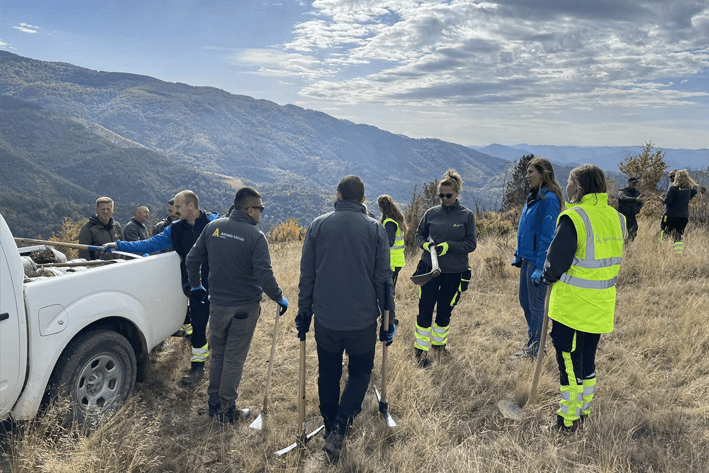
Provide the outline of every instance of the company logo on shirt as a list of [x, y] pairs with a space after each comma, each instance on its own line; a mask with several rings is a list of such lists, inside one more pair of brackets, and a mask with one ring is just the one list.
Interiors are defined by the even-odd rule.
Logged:
[[213, 232], [212, 237], [214, 237], [222, 239], [233, 239], [241, 241], [245, 241], [243, 237], [238, 236], [225, 232], [221, 232], [219, 228], [218, 228]]

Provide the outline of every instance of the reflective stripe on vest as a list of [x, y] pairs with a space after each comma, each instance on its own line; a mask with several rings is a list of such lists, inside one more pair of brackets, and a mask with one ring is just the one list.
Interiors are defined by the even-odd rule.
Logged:
[[390, 218], [386, 218], [382, 223], [384, 226], [388, 222], [393, 222], [396, 226], [396, 231], [394, 245], [390, 247], [390, 262], [392, 269], [398, 267], [405, 267], [405, 253], [404, 255], [405, 243], [404, 234], [396, 221]]

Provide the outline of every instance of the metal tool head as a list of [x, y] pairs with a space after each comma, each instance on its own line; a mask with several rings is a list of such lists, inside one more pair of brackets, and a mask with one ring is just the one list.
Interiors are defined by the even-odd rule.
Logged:
[[304, 437], [305, 438], [300, 438], [292, 444], [282, 449], [275, 452], [276, 455], [281, 456], [299, 447], [303, 447], [306, 443], [326, 427], [322, 425]]
[[263, 412], [248, 426], [251, 428], [259, 431], [263, 430], [264, 416]]
[[374, 386], [375, 393], [379, 404], [379, 410], [382, 414], [386, 422], [388, 427], [393, 428], [397, 425], [393, 418], [388, 411], [388, 402], [382, 402], [381, 395], [375, 384]]
[[500, 400], [498, 403], [498, 407], [503, 416], [503, 417], [511, 419], [515, 421], [521, 421], [523, 418], [523, 411], [521, 407], [515, 403], [507, 400]]

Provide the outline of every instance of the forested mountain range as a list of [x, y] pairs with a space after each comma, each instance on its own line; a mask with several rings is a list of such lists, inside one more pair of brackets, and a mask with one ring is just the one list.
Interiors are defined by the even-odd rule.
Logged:
[[467, 147], [432, 139], [412, 139], [291, 105], [284, 106], [207, 87], [195, 87], [133, 74], [94, 71], [69, 64], [37, 61], [0, 50], [0, 181], [0, 209], [15, 232], [33, 236], [45, 236], [58, 229], [64, 215], [74, 218], [91, 215], [97, 195], [109, 195], [117, 201], [117, 219], [123, 223], [130, 218], [134, 205], [145, 203], [162, 215], [165, 202], [177, 191], [189, 187], [201, 197], [204, 209], [224, 212], [233, 199], [234, 190], [244, 183], [255, 186], [262, 192], [267, 209], [263, 226], [294, 216], [305, 223], [331, 207], [337, 183], [346, 174], [357, 174], [364, 180], [369, 202], [373, 202], [379, 194], [386, 193], [403, 203], [410, 199], [414, 186], [440, 178], [447, 168], [458, 169], [466, 183], [462, 198], [470, 205], [493, 206], [498, 199], [508, 161], [483, 154]]
[[[263, 194], [267, 210], [260, 225], [264, 228], [290, 217], [298, 218], [301, 224], [332, 208], [337, 182], [347, 174], [358, 174], [365, 182], [369, 208], [376, 214], [376, 197], [385, 192], [404, 205], [410, 201], [415, 187], [440, 178], [447, 168], [456, 168], [464, 178], [463, 205], [496, 210], [500, 205], [502, 190], [513, 161], [525, 154], [543, 155], [558, 163], [557, 178], [563, 183], [578, 151], [527, 146], [472, 148], [435, 139], [414, 139], [291, 105], [281, 105], [208, 87], [197, 87], [134, 74], [96, 71], [68, 64], [35, 60], [0, 50], [0, 210], [17, 236], [47, 237], [60, 228], [64, 216], [77, 220], [92, 215], [96, 197], [109, 194], [116, 202], [116, 219], [123, 224], [129, 220], [136, 205], [149, 205], [154, 216], [164, 217], [165, 202], [181, 189], [194, 189], [206, 210], [225, 213], [238, 186], [253, 185]], [[617, 148], [609, 148], [607, 153], [595, 153], [604, 169], [617, 172]]]

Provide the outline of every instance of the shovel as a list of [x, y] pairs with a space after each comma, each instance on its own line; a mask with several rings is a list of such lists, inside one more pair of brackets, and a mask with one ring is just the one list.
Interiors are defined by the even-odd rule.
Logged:
[[530, 404], [534, 402], [536, 397], [537, 388], [541, 371], [542, 363], [545, 349], [549, 316], [548, 318], [550, 296], [553, 284], [547, 286], [547, 291], [545, 301], [545, 309], [539, 348], [531, 387], [529, 394], [526, 400], [522, 400], [520, 405], [507, 400], [499, 400], [498, 407], [504, 417], [518, 421], [523, 420], [523, 408], [526, 404]]
[[272, 343], [269, 361], [268, 364], [266, 382], [264, 398], [262, 411], [256, 419], [251, 423], [249, 427], [256, 430], [262, 430], [264, 418], [267, 413], [271, 380], [278, 330], [280, 315], [280, 306], [276, 305], [276, 313], [272, 338]]
[[432, 270], [427, 273], [418, 275], [414, 275], [410, 278], [413, 283], [417, 285], [422, 286], [432, 279], [440, 275], [441, 271], [439, 267], [437, 252], [435, 248], [433, 239], [429, 235], [428, 240], [431, 245], [429, 246], [432, 266]]
[[[396, 423], [388, 411], [388, 404], [386, 396], [387, 392], [387, 357], [388, 347], [386, 342], [382, 342], [382, 388], [381, 395], [375, 384], [374, 388], [379, 404], [379, 409], [383, 416], [387, 424], [387, 426], [391, 428], [396, 427]], [[383, 316], [383, 326], [389, 328], [389, 311], [387, 306], [390, 288], [389, 282], [385, 286], [385, 298]]]
[[[88, 251], [101, 252], [102, 248], [101, 246], [86, 245], [66, 242], [58, 242], [24, 238], [15, 237], [14, 240], [20, 243], [28, 243], [37, 245], [41, 245], [57, 247], [62, 247]], [[107, 252], [122, 256], [126, 256], [130, 258], [142, 258], [142, 256], [136, 254], [112, 250], [108, 249]]]
[[300, 335], [299, 389], [298, 422], [298, 427], [300, 431], [294, 443], [274, 453], [281, 456], [299, 447], [304, 447], [307, 442], [325, 427], [322, 425], [307, 435], [305, 416], [306, 401], [305, 384], [305, 371], [306, 351], [305, 334]]

